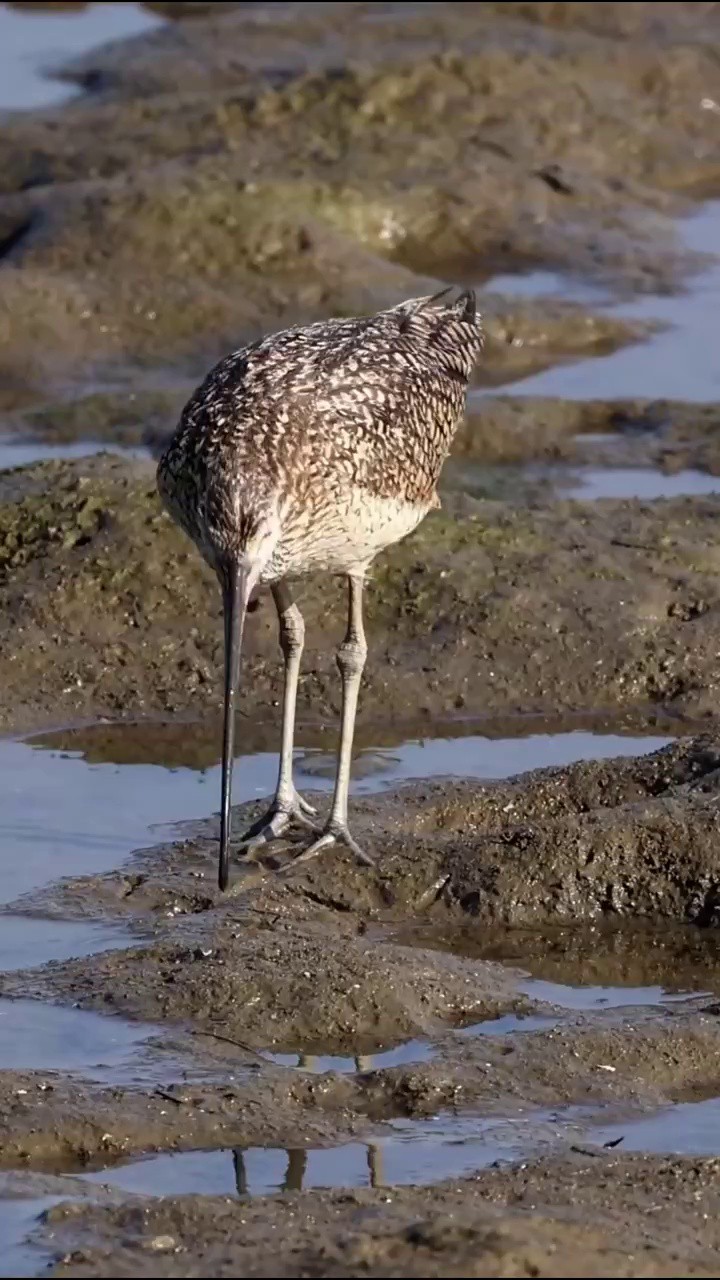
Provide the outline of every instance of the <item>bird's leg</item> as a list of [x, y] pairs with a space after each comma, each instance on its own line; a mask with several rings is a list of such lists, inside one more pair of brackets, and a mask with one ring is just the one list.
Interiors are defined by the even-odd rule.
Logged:
[[286, 1172], [281, 1191], [302, 1191], [307, 1168], [308, 1153], [306, 1149], [286, 1149], [288, 1160]]
[[348, 797], [353, 739], [359, 689], [367, 652], [362, 613], [363, 574], [349, 575], [349, 595], [348, 628], [345, 638], [338, 651], [337, 660], [342, 682], [342, 699], [341, 726], [337, 773], [331, 811], [328, 821], [319, 837], [295, 859], [292, 865], [312, 859], [324, 848], [336, 842], [344, 843], [362, 864], [373, 866], [373, 860], [361, 850], [349, 833], [348, 824]]
[[282, 738], [278, 779], [275, 796], [268, 811], [249, 828], [241, 838], [240, 844], [250, 848], [259, 846], [281, 836], [293, 820], [313, 830], [318, 830], [307, 816], [315, 813], [315, 809], [299, 796], [294, 786], [292, 774], [296, 700], [300, 665], [304, 641], [304, 620], [287, 584], [281, 581], [271, 587], [278, 614], [280, 645], [284, 660], [284, 685], [282, 719]]

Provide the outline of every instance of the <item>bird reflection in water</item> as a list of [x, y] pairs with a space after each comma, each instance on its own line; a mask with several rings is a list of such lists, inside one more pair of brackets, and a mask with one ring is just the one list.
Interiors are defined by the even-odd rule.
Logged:
[[[307, 1171], [308, 1157], [308, 1149], [285, 1149], [287, 1164], [285, 1174], [279, 1189], [282, 1193], [303, 1191]], [[378, 1188], [384, 1186], [382, 1154], [381, 1145], [369, 1142], [366, 1146], [366, 1155], [370, 1188]], [[233, 1162], [236, 1190], [239, 1197], [244, 1198], [252, 1194], [245, 1161], [247, 1148], [238, 1147], [233, 1150]]]

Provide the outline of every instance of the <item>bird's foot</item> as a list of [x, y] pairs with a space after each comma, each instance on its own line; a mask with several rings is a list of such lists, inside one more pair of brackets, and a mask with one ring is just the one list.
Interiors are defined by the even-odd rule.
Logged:
[[286, 871], [300, 863], [304, 863], [313, 859], [324, 849], [335, 844], [343, 844], [352, 852], [356, 860], [362, 865], [370, 867], [376, 866], [374, 860], [360, 848], [351, 835], [345, 823], [330, 819], [318, 837], [282, 870]]
[[266, 813], [250, 826], [240, 838], [239, 845], [247, 854], [265, 844], [282, 837], [293, 822], [297, 823], [311, 831], [318, 832], [320, 828], [311, 819], [316, 813], [316, 809], [303, 799], [293, 788], [291, 793], [285, 796], [276, 796]]

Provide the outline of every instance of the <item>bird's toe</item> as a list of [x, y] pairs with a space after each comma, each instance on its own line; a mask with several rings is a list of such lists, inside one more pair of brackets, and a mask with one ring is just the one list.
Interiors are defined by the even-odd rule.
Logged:
[[295, 823], [314, 832], [320, 830], [308, 815], [315, 814], [316, 810], [296, 793], [287, 801], [275, 799], [268, 810], [245, 831], [238, 841], [238, 846], [247, 853], [283, 836], [291, 825]]
[[357, 843], [351, 835], [346, 825], [331, 821], [315, 840], [299, 854], [283, 870], [287, 871], [292, 867], [312, 860], [325, 849], [335, 844], [342, 844], [349, 849], [360, 864], [370, 867], [375, 867], [375, 862]]

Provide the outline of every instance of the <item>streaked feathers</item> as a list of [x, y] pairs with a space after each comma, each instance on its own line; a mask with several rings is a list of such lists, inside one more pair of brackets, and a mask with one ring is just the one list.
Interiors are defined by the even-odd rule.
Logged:
[[[466, 389], [484, 340], [473, 293], [465, 290], [453, 301], [445, 301], [452, 288], [438, 294], [409, 300], [369, 317], [330, 320], [277, 332], [230, 354], [216, 365], [188, 402], [177, 430], [158, 467], [158, 487], [170, 511], [213, 565], [229, 551], [239, 552], [259, 528], [280, 521], [280, 537], [272, 561], [264, 568], [262, 580], [324, 568], [340, 572], [410, 530], [437, 501], [435, 486], [464, 409]], [[379, 538], [369, 535], [374, 518]]]

